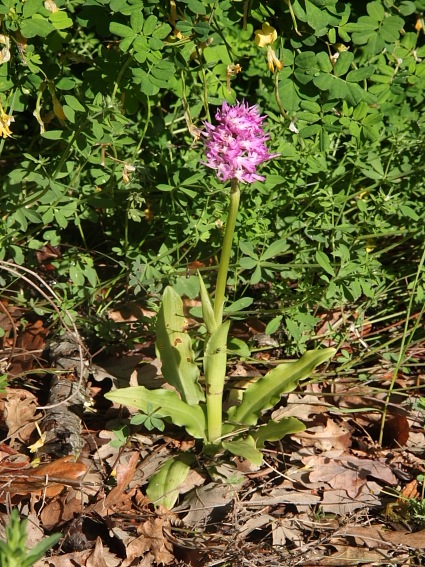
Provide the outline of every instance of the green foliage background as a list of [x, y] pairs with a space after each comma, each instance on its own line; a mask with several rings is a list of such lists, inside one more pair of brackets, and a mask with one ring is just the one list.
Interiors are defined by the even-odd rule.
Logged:
[[[0, 102], [9, 117], [12, 135], [0, 141], [0, 258], [38, 271], [63, 298], [63, 305], [109, 342], [120, 339], [120, 329], [106, 317], [111, 307], [134, 298], [156, 304], [160, 292], [168, 282], [192, 298], [199, 293], [197, 278], [186, 271], [191, 262], [202, 261], [206, 277], [214, 273], [227, 207], [226, 191], [202, 162], [203, 146], [196, 133], [224, 101], [244, 100], [260, 106], [270, 138], [269, 149], [282, 155], [262, 167], [267, 181], [245, 188], [238, 225], [233, 282], [235, 299], [248, 295], [247, 288], [254, 285], [270, 333], [278, 330], [284, 320], [288, 343], [303, 351], [323, 311], [358, 304], [358, 318], [383, 304], [394, 312], [404, 307], [424, 240], [424, 99], [425, 87], [424, 0], [401, 1], [273, 0], [268, 1], [130, 0], [18, 1], [0, 0]], [[278, 38], [273, 47], [285, 66], [279, 74], [269, 72], [265, 49], [254, 44], [254, 33], [265, 21], [277, 29]], [[49, 307], [2, 272], [1, 287], [16, 302], [45, 313]], [[39, 263], [45, 245], [61, 249], [46, 262]], [[424, 300], [423, 278], [415, 290], [417, 303]], [[240, 65], [242, 72], [229, 77], [228, 65]]]

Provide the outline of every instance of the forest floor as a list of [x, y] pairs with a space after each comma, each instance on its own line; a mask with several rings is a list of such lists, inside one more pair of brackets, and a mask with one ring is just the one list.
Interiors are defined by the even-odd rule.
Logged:
[[[395, 375], [396, 363], [378, 351], [344, 374], [338, 373], [338, 359], [322, 369], [299, 391], [286, 395], [273, 413], [274, 420], [293, 415], [306, 424], [307, 429], [266, 447], [263, 466], [257, 467], [234, 457], [209, 463], [189, 436], [168, 424], [163, 433], [130, 425], [130, 416], [137, 411], [113, 405], [102, 397], [111, 388], [140, 384], [150, 387], [161, 384], [160, 362], [155, 358], [154, 337], [148, 337], [134, 349], [110, 354], [87, 352], [79, 337], [64, 346], [56, 335], [54, 348], [51, 333], [41, 318], [1, 301], [0, 327], [5, 331], [0, 343], [2, 372], [8, 375], [8, 385], [0, 397], [0, 424], [2, 439], [0, 446], [1, 518], [0, 539], [5, 539], [4, 530], [11, 507], [17, 507], [22, 518], [28, 518], [28, 549], [48, 534], [62, 532], [61, 541], [35, 564], [39, 567], [126, 567], [167, 565], [200, 567], [227, 566], [424, 565], [425, 527], [424, 479], [425, 475], [425, 405], [424, 342], [415, 342], [410, 351], [408, 368], [401, 367]], [[188, 474], [175, 509], [155, 508], [146, 495], [147, 482], [161, 463], [184, 450], [198, 454], [197, 466]], [[252, 360], [229, 367], [229, 381], [239, 388], [264, 372], [282, 356], [278, 344], [264, 345], [264, 324], [253, 320], [233, 327], [233, 332], [258, 346]], [[364, 327], [361, 333], [353, 333], [342, 347], [353, 357], [368, 349], [367, 336], [379, 331], [382, 337], [401, 331], [402, 320], [387, 329]], [[112, 315], [128, 326], [133, 319], [118, 312]], [[336, 324], [342, 314], [332, 313], [329, 318]], [[52, 397], [54, 375], [58, 392]], [[381, 425], [386, 412], [381, 444]]]

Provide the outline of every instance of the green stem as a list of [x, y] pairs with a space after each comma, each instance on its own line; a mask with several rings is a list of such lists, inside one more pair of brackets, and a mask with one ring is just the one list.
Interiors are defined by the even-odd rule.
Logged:
[[229, 208], [224, 238], [217, 279], [214, 306], [214, 314], [217, 326], [222, 323], [228, 272], [233, 241], [233, 237], [235, 228], [240, 199], [240, 190], [238, 181], [235, 177], [231, 183], [231, 188]]
[[220, 439], [222, 434], [223, 406], [223, 400], [224, 386], [226, 374], [227, 356], [227, 337], [230, 324], [229, 320], [217, 328], [210, 338], [206, 346], [204, 364], [206, 387], [207, 427], [207, 432], [208, 442], [215, 445]]
[[240, 191], [238, 179], [232, 179], [228, 214], [217, 278], [214, 306], [214, 331], [208, 339], [205, 350], [204, 367], [206, 386], [207, 426], [208, 443], [216, 444], [221, 437], [223, 413], [222, 403], [227, 361], [227, 338], [230, 321], [222, 322], [226, 287], [231, 253], [240, 197]]

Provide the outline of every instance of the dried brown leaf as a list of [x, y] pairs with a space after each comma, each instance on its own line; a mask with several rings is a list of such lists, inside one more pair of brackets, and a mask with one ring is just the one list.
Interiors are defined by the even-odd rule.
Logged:
[[131, 499], [132, 493], [125, 494], [125, 490], [132, 479], [133, 479], [139, 458], [139, 452], [133, 452], [130, 456], [126, 455], [125, 457], [126, 461], [117, 465], [117, 485], [109, 493], [104, 500], [100, 501], [94, 506], [94, 510], [100, 515], [103, 516], [107, 514], [109, 509], [113, 507], [122, 506]]
[[237, 491], [236, 487], [232, 488], [226, 484], [217, 484], [213, 483], [201, 487], [189, 494], [183, 501], [181, 507], [185, 509], [189, 508], [189, 512], [184, 518], [185, 523], [192, 526], [196, 526], [205, 523], [211, 515], [217, 512], [217, 508], [221, 508], [225, 509], [233, 500]]
[[314, 427], [312, 427], [302, 432], [295, 434], [293, 437], [300, 440], [303, 446], [313, 446], [323, 451], [328, 451], [332, 449], [345, 449], [351, 446], [351, 434], [346, 428], [335, 423], [332, 419], [328, 419], [325, 426], [321, 425]]
[[116, 556], [112, 554], [109, 550], [105, 549], [102, 543], [102, 541], [98, 536], [96, 543], [95, 548], [87, 559], [86, 563], [86, 567], [117, 567], [121, 562]]
[[379, 496], [382, 488], [375, 482], [369, 481], [364, 483], [358, 493], [354, 496], [346, 490], [342, 488], [334, 489], [325, 489], [321, 503], [323, 509], [326, 513], [335, 514], [339, 516], [343, 516], [354, 513], [354, 511], [368, 507], [379, 506], [381, 503]]
[[389, 466], [384, 459], [360, 459], [351, 455], [332, 455], [310, 456], [301, 459], [308, 467], [313, 469], [309, 476], [310, 481], [314, 483], [321, 482], [330, 482], [335, 478], [333, 487], [337, 487], [338, 481], [336, 477], [348, 470], [352, 472], [361, 479], [366, 479], [369, 477], [382, 481], [390, 485], [397, 485], [397, 479]]
[[74, 456], [66, 456], [50, 463], [34, 468], [29, 468], [18, 471], [14, 470], [9, 473], [3, 468], [0, 475], [0, 501], [5, 501], [7, 494], [25, 495], [36, 494], [48, 497], [53, 497], [61, 493], [65, 486], [75, 484], [86, 473], [87, 469], [85, 464], [78, 462], [74, 462]]
[[304, 422], [310, 421], [312, 417], [325, 412], [329, 410], [329, 406], [325, 405], [319, 401], [318, 396], [309, 394], [302, 396], [292, 393], [288, 395], [286, 405], [285, 407], [281, 407], [272, 413], [271, 417], [275, 420], [279, 420], [283, 418], [292, 416], [298, 418]]
[[350, 526], [342, 530], [341, 534], [350, 537], [354, 537], [356, 541], [359, 545], [364, 545], [370, 548], [382, 548], [385, 544], [386, 548], [396, 546], [404, 546], [416, 549], [425, 549], [425, 529], [414, 533], [408, 532], [396, 531], [392, 531], [381, 525], [360, 527]]
[[35, 421], [41, 417], [41, 414], [36, 414], [38, 402], [36, 397], [31, 393], [22, 389], [18, 389], [6, 388], [6, 396], [4, 414], [5, 421], [8, 428], [8, 432], [10, 439], [11, 446], [17, 438], [23, 443], [27, 444], [31, 435], [35, 428]]
[[367, 550], [361, 548], [339, 545], [334, 545], [336, 552], [329, 557], [323, 557], [320, 562], [320, 566], [333, 566], [340, 567], [341, 565], [354, 566], [367, 564], [368, 565], [382, 565], [382, 561], [387, 559], [385, 552]]
[[164, 528], [167, 527], [169, 522], [166, 516], [154, 518], [143, 523], [138, 527], [137, 532], [140, 536], [127, 544], [126, 553], [128, 558], [122, 563], [122, 567], [128, 567], [133, 564], [134, 560], [142, 557], [147, 553], [152, 554], [156, 565], [171, 565], [175, 564], [175, 558], [172, 552], [173, 546], [164, 536]]

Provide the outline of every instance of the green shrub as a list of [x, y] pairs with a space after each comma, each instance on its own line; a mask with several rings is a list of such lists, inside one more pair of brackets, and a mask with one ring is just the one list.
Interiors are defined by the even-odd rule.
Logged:
[[[417, 250], [424, 238], [423, 181], [425, 58], [423, 20], [425, 2], [306, 0], [255, 2], [186, 0], [176, 3], [151, 0], [0, 1], [0, 83], [1, 121], [0, 258], [38, 270], [63, 297], [66, 305], [86, 318], [99, 334], [110, 338], [111, 326], [104, 314], [119, 298], [155, 296], [170, 282], [192, 298], [200, 292], [196, 277], [186, 278], [187, 265], [196, 260], [205, 263], [205, 278], [214, 267], [226, 206], [213, 196], [222, 190], [218, 182], [205, 175], [198, 131], [223, 100], [257, 102], [269, 119], [270, 147], [282, 157], [269, 163], [266, 183], [255, 183], [242, 197], [232, 281], [235, 299], [243, 295], [247, 286], [270, 281], [262, 295], [268, 306], [269, 331], [275, 331], [285, 319], [288, 342], [303, 352], [319, 318], [312, 311], [361, 302], [363, 311], [386, 299], [390, 287], [415, 273], [405, 252]], [[267, 64], [267, 49], [254, 43], [254, 32], [267, 22], [278, 31], [273, 48], [284, 69], [271, 73]], [[47, 307], [20, 289], [14, 299], [45, 311]], [[4, 273], [1, 285], [12, 290], [10, 277]], [[423, 300], [423, 286], [419, 286], [417, 301]], [[44, 263], [40, 251], [49, 255]]]

